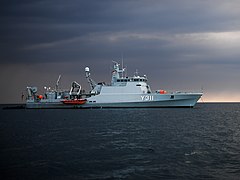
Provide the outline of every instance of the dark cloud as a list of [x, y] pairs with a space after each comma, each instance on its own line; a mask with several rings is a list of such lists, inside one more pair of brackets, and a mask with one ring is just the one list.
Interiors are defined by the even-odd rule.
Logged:
[[[240, 87], [235, 83], [240, 75], [237, 70], [240, 65], [239, 59], [240, 33], [239, 10], [240, 6], [237, 0], [230, 1], [212, 0], [199, 1], [185, 0], [165, 0], [161, 1], [151, 0], [125, 0], [121, 1], [103, 0], [82, 1], [76, 0], [69, 1], [61, 0], [41, 0], [35, 1], [31, 0], [2, 1], [0, 9], [0, 41], [1, 85], [6, 86], [11, 83], [19, 92], [25, 87], [27, 82], [43, 85], [45, 81], [55, 80], [60, 73], [65, 75], [66, 80], [77, 80], [81, 75], [81, 81], [85, 81], [83, 71], [85, 66], [90, 66], [97, 81], [109, 81], [111, 59], [121, 61], [122, 55], [130, 76], [137, 68], [140, 73], [148, 75], [153, 88], [159, 88], [159, 84], [168, 89], [200, 89], [201, 86], [205, 86], [209, 94], [219, 91], [229, 90], [230, 85], [236, 89]], [[9, 90], [5, 89], [0, 94], [9, 94]], [[0, 101], [5, 102], [9, 101], [3, 96]], [[228, 88], [222, 87], [227, 80]], [[67, 87], [67, 82], [62, 84]], [[212, 98], [207, 95], [208, 100]], [[21, 77], [20, 81], [17, 77]]]

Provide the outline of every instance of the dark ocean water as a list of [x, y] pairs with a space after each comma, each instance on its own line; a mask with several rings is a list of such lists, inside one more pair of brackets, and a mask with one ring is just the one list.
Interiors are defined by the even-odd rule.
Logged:
[[206, 103], [198, 105], [194, 108], [179, 109], [175, 108], [151, 109], [94, 109], [90, 110], [71, 109], [59, 110], [55, 109], [43, 110], [34, 110], [18, 109], [0, 110], [0, 179], [119, 179], [240, 179], [240, 103]]

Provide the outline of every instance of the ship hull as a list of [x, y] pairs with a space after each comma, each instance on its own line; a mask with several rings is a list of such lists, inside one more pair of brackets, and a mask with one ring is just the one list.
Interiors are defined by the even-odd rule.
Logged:
[[166, 94], [162, 95], [158, 94], [151, 94], [145, 95], [147, 94], [135, 95], [122, 95], [120, 96], [116, 95], [114, 96], [115, 102], [111, 102], [112, 97], [108, 95], [104, 96], [104, 95], [97, 97], [89, 99], [87, 103], [82, 106], [82, 108], [153, 108], [174, 107], [185, 107], [189, 108], [190, 107], [194, 107], [195, 105], [202, 95], [202, 93], [181, 93], [177, 94]]
[[194, 107], [196, 103], [180, 100], [182, 101], [164, 101], [146, 102], [136, 102], [118, 103], [100, 103], [93, 105], [85, 105], [81, 107], [83, 108], [172, 108], [170, 107], [176, 108], [178, 107], [187, 108], [191, 107], [190, 108]]
[[79, 108], [84, 108], [82, 109], [89, 108], [172, 108], [170, 107], [179, 108], [191, 108], [195, 106], [195, 105], [202, 95], [202, 93], [185, 93], [165, 94], [161, 95], [161, 94], [151, 93], [153, 94], [135, 94], [117, 95], [119, 94], [111, 95], [98, 95], [88, 98], [86, 103], [81, 105], [67, 105], [61, 102], [62, 101], [56, 102], [37, 102], [39, 103], [31, 102], [26, 104], [26, 108], [31, 109], [50, 109], [55, 108], [59, 109], [64, 108], [68, 109]]

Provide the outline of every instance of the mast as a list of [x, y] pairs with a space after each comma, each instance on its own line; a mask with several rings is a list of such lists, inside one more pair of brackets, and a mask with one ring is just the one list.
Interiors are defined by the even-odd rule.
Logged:
[[120, 68], [119, 66], [121, 65], [117, 62], [115, 61], [111, 61], [114, 63], [112, 74], [112, 79], [111, 84], [113, 85], [117, 80], [118, 79], [120, 78], [120, 74], [121, 72], [122, 74], [121, 78], [122, 76], [123, 78], [123, 73], [125, 70], [125, 68], [121, 69]]
[[89, 67], [86, 67], [85, 70], [85, 75], [91, 88], [92, 91], [96, 86], [96, 83], [92, 80], [94, 79], [91, 79], [90, 75], [90, 71]]

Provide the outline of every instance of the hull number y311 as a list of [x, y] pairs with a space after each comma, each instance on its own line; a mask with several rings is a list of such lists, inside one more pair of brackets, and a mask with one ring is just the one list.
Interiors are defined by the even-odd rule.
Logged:
[[149, 95], [143, 95], [145, 96], [141, 96], [141, 100], [144, 101], [152, 101], [153, 100], [153, 96]]

